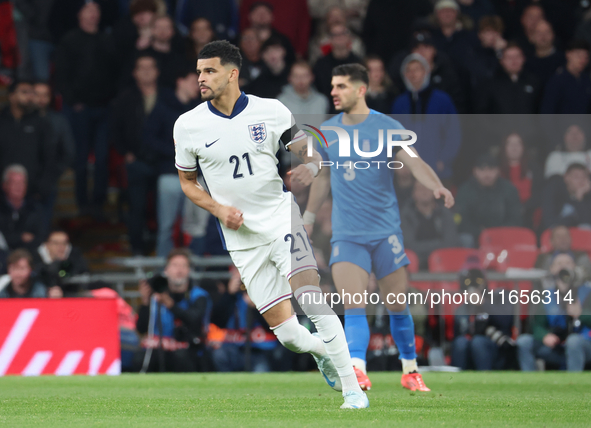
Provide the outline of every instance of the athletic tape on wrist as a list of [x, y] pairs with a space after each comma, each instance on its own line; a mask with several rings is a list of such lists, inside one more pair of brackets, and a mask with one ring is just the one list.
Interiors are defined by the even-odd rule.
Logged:
[[306, 210], [303, 215], [303, 221], [305, 225], [313, 225], [315, 222], [316, 214]]
[[312, 173], [315, 178], [317, 176], [319, 172], [319, 168], [316, 164], [312, 163], [306, 163], [305, 165]]

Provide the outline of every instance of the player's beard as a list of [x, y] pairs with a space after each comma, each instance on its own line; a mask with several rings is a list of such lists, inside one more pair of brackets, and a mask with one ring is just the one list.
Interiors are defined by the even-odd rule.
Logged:
[[205, 86], [209, 89], [210, 93], [207, 94], [209, 95], [202, 95], [202, 100], [205, 101], [210, 101], [219, 97], [223, 93], [229, 82], [230, 81], [228, 81], [218, 87], [217, 90], [215, 90], [208, 86]]

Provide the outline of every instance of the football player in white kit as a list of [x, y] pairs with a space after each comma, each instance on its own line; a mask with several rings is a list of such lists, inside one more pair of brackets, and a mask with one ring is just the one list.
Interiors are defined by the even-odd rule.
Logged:
[[[214, 41], [205, 46], [198, 55], [197, 70], [203, 103], [178, 118], [174, 128], [176, 163], [183, 191], [190, 200], [216, 217], [224, 245], [240, 273], [249, 295], [281, 343], [294, 352], [312, 354], [328, 385], [342, 392], [345, 401], [341, 408], [365, 408], [369, 406], [368, 398], [358, 385], [341, 322], [324, 300], [319, 284], [316, 262], [297, 206], [291, 193], [285, 190], [277, 167], [280, 142], [304, 162], [292, 171], [292, 178], [309, 185], [317, 174], [321, 157], [315, 150], [313, 157], [307, 157], [307, 138], [294, 124], [291, 112], [277, 100], [260, 98], [240, 92], [238, 83], [241, 58], [238, 48], [226, 41]], [[290, 301], [292, 291], [303, 310], [315, 325], [318, 333], [314, 335], [298, 323]], [[208, 191], [204, 190], [197, 181], [198, 164]]]

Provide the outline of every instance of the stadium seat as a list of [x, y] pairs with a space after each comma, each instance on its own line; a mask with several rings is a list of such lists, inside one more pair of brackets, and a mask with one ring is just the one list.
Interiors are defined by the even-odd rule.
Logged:
[[481, 248], [487, 248], [491, 247], [507, 249], [520, 249], [537, 248], [537, 241], [535, 233], [530, 229], [522, 227], [495, 227], [495, 228], [484, 229], [480, 235], [479, 244]]
[[434, 251], [430, 256], [428, 261], [429, 271], [432, 272], [457, 272], [461, 270], [468, 256], [477, 254], [477, 250], [466, 248], [446, 248]]
[[[572, 243], [571, 245], [573, 250], [578, 251], [585, 251], [589, 253], [591, 258], [591, 230], [581, 228], [573, 227], [569, 229]], [[540, 242], [541, 252], [548, 252], [552, 250], [551, 239], [551, 229], [547, 229], [542, 233]]]
[[417, 254], [413, 251], [409, 249], [405, 249], [405, 252], [410, 262], [410, 263], [407, 267], [408, 272], [411, 273], [415, 273], [419, 271], [419, 260]]

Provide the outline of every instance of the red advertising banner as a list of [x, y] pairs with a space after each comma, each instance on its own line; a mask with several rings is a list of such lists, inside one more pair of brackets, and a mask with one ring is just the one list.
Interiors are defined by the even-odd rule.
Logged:
[[120, 375], [120, 349], [117, 308], [116, 299], [63, 298], [65, 299], [0, 299], [0, 376], [9, 375], [19, 375], [32, 376], [46, 374], [64, 375], [81, 374], [94, 375], [99, 374]]

